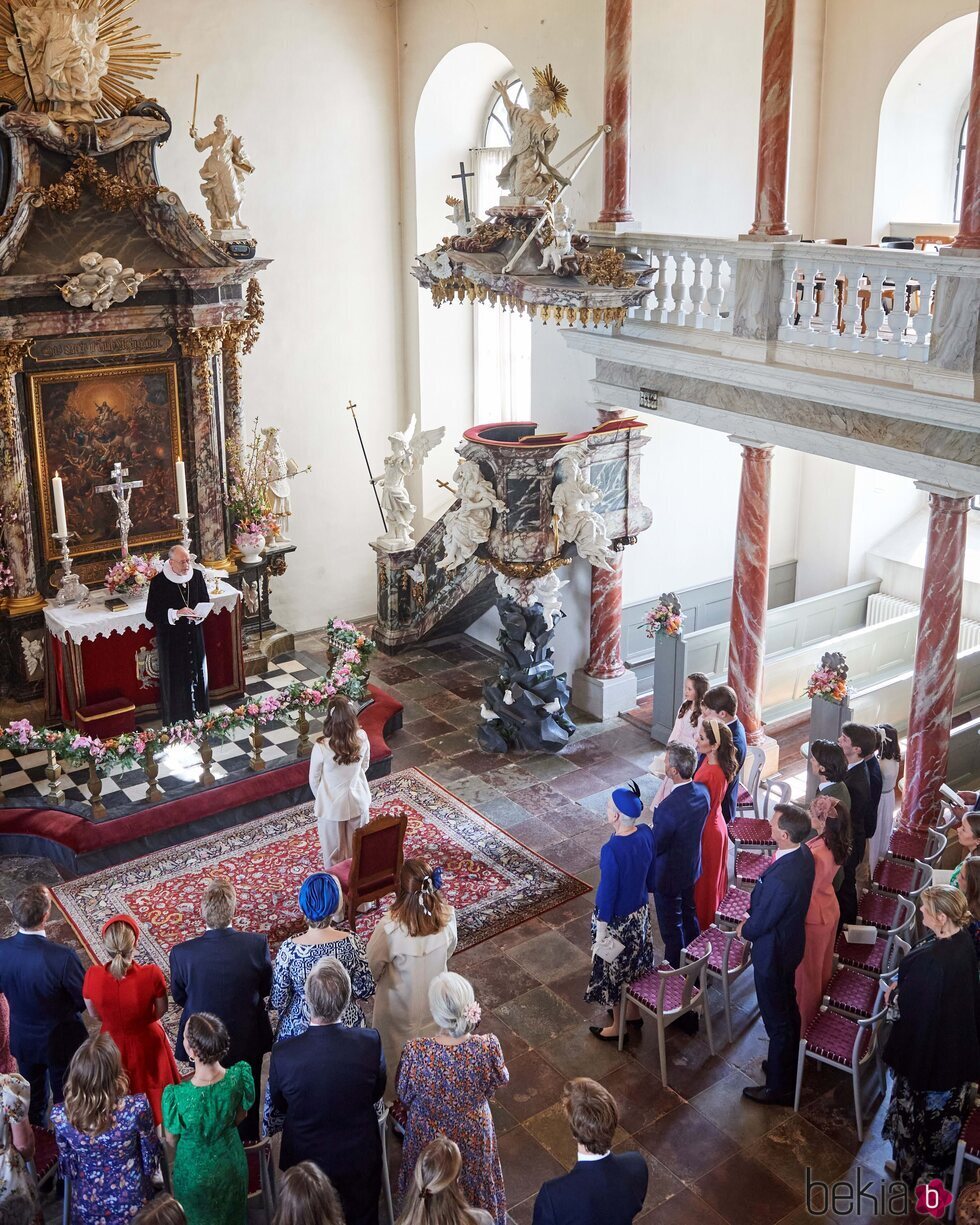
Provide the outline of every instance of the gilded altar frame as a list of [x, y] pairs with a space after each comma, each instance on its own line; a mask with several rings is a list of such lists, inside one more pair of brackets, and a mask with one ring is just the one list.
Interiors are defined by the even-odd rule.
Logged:
[[113, 462], [119, 460], [132, 478], [144, 481], [143, 488], [132, 491], [131, 511], [134, 528], [129, 537], [130, 551], [180, 540], [180, 531], [173, 517], [177, 501], [174, 461], [183, 456], [177, 362], [31, 372], [26, 377], [31, 410], [42, 542], [46, 562], [61, 556], [52, 534], [55, 529], [50, 480], [56, 469], [63, 476], [68, 530], [73, 534], [71, 552], [78, 558], [118, 549], [117, 510], [109, 494], [95, 494], [95, 486], [108, 483]]

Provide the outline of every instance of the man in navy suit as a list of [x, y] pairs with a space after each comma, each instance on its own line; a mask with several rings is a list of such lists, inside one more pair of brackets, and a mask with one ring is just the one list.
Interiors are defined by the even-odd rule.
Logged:
[[[873, 758], [877, 743], [877, 733], [870, 726], [849, 722], [843, 725], [838, 741], [849, 766], [844, 781], [850, 797], [852, 849], [843, 866], [844, 878], [838, 894], [841, 914], [840, 925], [856, 922], [859, 894], [869, 885], [870, 873], [867, 863], [867, 845], [877, 829], [877, 801], [873, 802], [869, 759]], [[878, 799], [881, 795], [879, 770]]]
[[84, 970], [76, 951], [47, 938], [45, 928], [51, 909], [51, 893], [44, 885], [31, 885], [22, 890], [10, 907], [19, 933], [0, 942], [0, 987], [10, 1006], [10, 1049], [20, 1072], [30, 1083], [30, 1123], [42, 1126], [46, 1117], [49, 1087], [55, 1104], [63, 1100], [63, 1084], [72, 1056], [88, 1035], [81, 1017], [85, 1007], [82, 991]]
[[578, 1150], [577, 1163], [569, 1173], [543, 1184], [534, 1204], [533, 1225], [629, 1225], [642, 1209], [648, 1185], [648, 1170], [644, 1158], [637, 1152], [611, 1153], [613, 1138], [618, 1122], [618, 1110], [612, 1094], [596, 1081], [582, 1077], [569, 1081], [564, 1087], [562, 1105]]
[[812, 830], [807, 812], [795, 804], [777, 804], [770, 822], [776, 851], [772, 864], [763, 872], [751, 894], [749, 913], [737, 929], [739, 936], [752, 942], [752, 958], [758, 1002], [769, 1039], [766, 1085], [743, 1088], [743, 1096], [762, 1104], [792, 1105], [801, 1025], [795, 989], [795, 972], [803, 956], [805, 944], [805, 923], [815, 876], [814, 858], [804, 842]]
[[256, 1101], [238, 1130], [245, 1143], [258, 1141], [260, 1086], [263, 1057], [272, 1047], [272, 1030], [265, 1002], [272, 986], [272, 967], [267, 939], [264, 935], [235, 931], [231, 926], [237, 902], [234, 886], [224, 877], [209, 882], [202, 901], [202, 912], [206, 926], [205, 934], [174, 946], [170, 954], [171, 993], [176, 1004], [183, 1008], [177, 1035], [176, 1052], [178, 1059], [188, 1060], [183, 1041], [185, 1022], [194, 1013], [205, 1012], [219, 1016], [228, 1030], [231, 1042], [227, 1065], [240, 1061], [249, 1063], [256, 1088]]
[[744, 726], [737, 717], [738, 701], [734, 691], [729, 685], [721, 684], [707, 690], [702, 701], [702, 715], [705, 720], [714, 718], [726, 725], [732, 735], [737, 761], [737, 769], [734, 777], [730, 782], [722, 803], [722, 810], [725, 822], [729, 825], [736, 815], [740, 775], [747, 753], [747, 740]]
[[657, 919], [664, 945], [664, 960], [674, 968], [679, 968], [681, 951], [700, 934], [694, 903], [694, 886], [701, 873], [701, 838], [710, 807], [710, 796], [706, 787], [692, 781], [697, 758], [693, 749], [677, 741], [667, 745], [664, 774], [674, 784], [671, 792], [656, 809], [652, 828], [654, 855], [649, 872], [647, 886], [653, 896]]
[[386, 1067], [379, 1033], [376, 1029], [349, 1028], [338, 1022], [352, 995], [349, 973], [336, 958], [324, 957], [309, 971], [305, 991], [311, 1026], [301, 1035], [276, 1042], [270, 1059], [268, 1132], [283, 1130], [279, 1165], [283, 1171], [305, 1160], [314, 1162], [330, 1178], [341, 1201], [347, 1225], [378, 1225], [378, 1207], [382, 1174], [382, 1153], [375, 1103], [383, 1097], [386, 1083]]

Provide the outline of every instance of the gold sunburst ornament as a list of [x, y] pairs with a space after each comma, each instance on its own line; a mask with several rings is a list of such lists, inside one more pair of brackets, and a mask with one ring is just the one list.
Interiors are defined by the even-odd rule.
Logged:
[[549, 64], [543, 69], [533, 68], [533, 73], [537, 87], [550, 96], [550, 101], [546, 108], [551, 111], [553, 117], [557, 117], [560, 113], [571, 114], [570, 110], [567, 104], [568, 88], [554, 74], [551, 64]]
[[128, 13], [137, 0], [14, 0], [13, 4], [0, 4], [0, 34], [5, 54], [0, 60], [0, 94], [14, 100], [19, 110], [46, 112], [59, 119], [83, 121], [118, 116], [144, 96], [135, 82], [152, 79], [160, 62], [173, 55], [154, 42], [149, 41]]

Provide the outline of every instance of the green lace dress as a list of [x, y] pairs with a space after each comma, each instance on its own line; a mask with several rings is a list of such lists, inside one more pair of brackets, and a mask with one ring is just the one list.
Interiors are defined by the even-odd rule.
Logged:
[[227, 1069], [224, 1078], [210, 1085], [199, 1087], [189, 1081], [165, 1087], [162, 1101], [163, 1127], [177, 1139], [173, 1173], [173, 1193], [183, 1207], [188, 1225], [246, 1225], [248, 1176], [246, 1157], [236, 1126], [236, 1116], [240, 1110], [248, 1111], [255, 1099], [255, 1087], [248, 1063], [238, 1062]]

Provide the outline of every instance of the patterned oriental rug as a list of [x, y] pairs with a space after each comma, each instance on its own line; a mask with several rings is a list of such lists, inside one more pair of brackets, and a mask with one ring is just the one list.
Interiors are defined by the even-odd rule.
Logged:
[[[323, 867], [311, 802], [63, 884], [54, 890], [62, 909], [94, 960], [104, 960], [99, 932], [106, 918], [122, 911], [133, 915], [143, 928], [137, 954], [142, 963], [152, 959], [168, 977], [168, 954], [174, 944], [203, 932], [200, 901], [206, 882], [218, 874], [230, 877], [238, 893], [236, 928], [268, 934], [273, 956], [281, 941], [306, 927], [296, 899], [303, 879]], [[405, 858], [422, 857], [443, 868], [445, 896], [458, 911], [459, 952], [589, 891], [589, 886], [532, 852], [415, 767], [372, 783], [372, 816], [408, 814]], [[393, 896], [376, 909], [358, 916], [357, 932], [366, 942]], [[176, 1033], [177, 1014], [173, 1007], [164, 1022]]]

